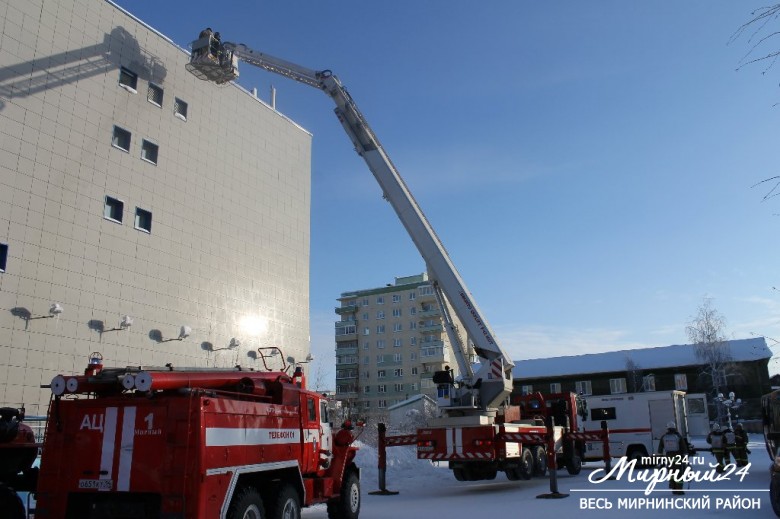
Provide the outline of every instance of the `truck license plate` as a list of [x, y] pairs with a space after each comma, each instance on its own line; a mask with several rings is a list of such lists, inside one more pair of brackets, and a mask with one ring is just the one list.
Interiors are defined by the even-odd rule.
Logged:
[[106, 490], [111, 490], [114, 482], [110, 479], [103, 479], [99, 480], [91, 479], [79, 479], [78, 489], [83, 489]]

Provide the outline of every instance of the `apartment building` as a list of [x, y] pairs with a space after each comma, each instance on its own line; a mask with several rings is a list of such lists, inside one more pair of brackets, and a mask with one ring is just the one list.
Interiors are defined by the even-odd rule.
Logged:
[[[303, 359], [309, 351], [310, 133], [236, 84], [218, 88], [187, 73], [188, 51], [108, 0], [26, 0], [0, 3], [0, 405], [27, 405], [28, 414], [45, 414], [50, 392], [40, 388], [56, 375], [82, 372], [91, 352], [101, 352], [105, 366], [147, 365], [260, 367], [256, 352], [258, 346], [283, 345], [285, 355]], [[202, 27], [192, 26], [193, 39]]]
[[442, 314], [427, 273], [395, 278], [395, 282], [382, 287], [346, 292], [341, 294], [336, 312], [340, 317], [335, 326], [337, 368], [336, 373], [336, 398], [342, 402], [343, 408], [354, 416], [369, 416], [386, 415], [389, 407], [415, 395], [424, 394], [436, 399], [436, 388], [432, 381], [433, 373], [448, 366], [458, 371], [442, 321]]

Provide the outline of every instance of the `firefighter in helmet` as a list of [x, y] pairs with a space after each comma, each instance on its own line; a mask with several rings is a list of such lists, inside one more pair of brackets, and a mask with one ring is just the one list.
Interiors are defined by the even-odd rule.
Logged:
[[718, 423], [714, 423], [709, 434], [706, 439], [707, 443], [711, 445], [711, 450], [716, 459], [717, 463], [716, 471], [723, 472], [724, 468], [724, 458], [727, 465], [729, 461], [728, 454], [726, 447], [726, 441]]
[[667, 425], [667, 432], [661, 437], [658, 448], [659, 454], [665, 455], [668, 459], [668, 465], [670, 472], [669, 486], [673, 494], [680, 495], [684, 494], [683, 487], [683, 473], [685, 469], [685, 463], [683, 463], [683, 457], [687, 455], [689, 451], [689, 447], [687, 441], [678, 431], [674, 421], [670, 421]]
[[723, 431], [723, 433], [725, 448], [724, 460], [726, 465], [730, 464], [732, 456], [734, 456], [735, 444], [736, 437], [734, 432], [728, 423]]
[[743, 425], [737, 422], [734, 433], [735, 439], [733, 453], [735, 462], [738, 467], [742, 467], [748, 465], [748, 456], [749, 452], [748, 445], [748, 436], [744, 429]]

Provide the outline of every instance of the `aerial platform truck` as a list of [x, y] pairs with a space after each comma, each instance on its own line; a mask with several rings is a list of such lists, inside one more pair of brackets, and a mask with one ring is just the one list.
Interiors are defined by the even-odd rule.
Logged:
[[[458, 480], [493, 479], [499, 469], [511, 479], [525, 478], [533, 469], [530, 445], [556, 445], [567, 457], [565, 463], [571, 472], [579, 472], [582, 453], [566, 435], [575, 433], [562, 424], [552, 425], [550, 431], [543, 425], [522, 423], [517, 406], [509, 406], [508, 399], [513, 387], [512, 370], [514, 364], [498, 342], [439, 238], [363, 115], [339, 79], [329, 70], [316, 71], [257, 51], [244, 44], [217, 42], [211, 34], [192, 42], [191, 60], [185, 67], [198, 78], [218, 84], [225, 84], [239, 77], [238, 63], [242, 62], [314, 87], [326, 93], [335, 103], [335, 113], [359, 155], [363, 158], [424, 260], [459, 370], [457, 379], [449, 368], [435, 373], [432, 380], [437, 386], [440, 415], [427, 427], [420, 429], [413, 439], [420, 459], [446, 460]], [[465, 335], [456, 326], [450, 307], [463, 326]], [[472, 364], [470, 345], [479, 361]], [[567, 442], [572, 444], [571, 448], [562, 449]]]
[[326, 397], [306, 388], [305, 377], [299, 365], [292, 376], [283, 371], [256, 371], [237, 368], [103, 368], [99, 354], [94, 354], [83, 376], [56, 376], [50, 384], [52, 395], [37, 487], [35, 518], [141, 519], [266, 519], [299, 518], [303, 507], [324, 502], [330, 519], [358, 519], [360, 508], [359, 470], [354, 461], [357, 449], [352, 444], [357, 434], [347, 422], [334, 434], [329, 421]]

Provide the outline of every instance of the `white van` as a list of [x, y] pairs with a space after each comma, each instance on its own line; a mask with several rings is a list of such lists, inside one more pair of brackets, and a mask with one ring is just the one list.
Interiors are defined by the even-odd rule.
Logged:
[[[601, 430], [601, 422], [605, 421], [609, 430], [610, 456], [615, 457], [627, 456], [631, 459], [641, 460], [641, 458], [656, 454], [660, 438], [666, 432], [668, 422], [675, 422], [678, 432], [686, 438], [689, 436], [686, 410], [685, 391], [659, 391], [657, 392], [631, 393], [584, 397], [587, 407], [587, 418], [581, 423], [586, 430]], [[585, 460], [594, 460], [603, 459], [603, 444], [599, 442], [586, 442]]]

